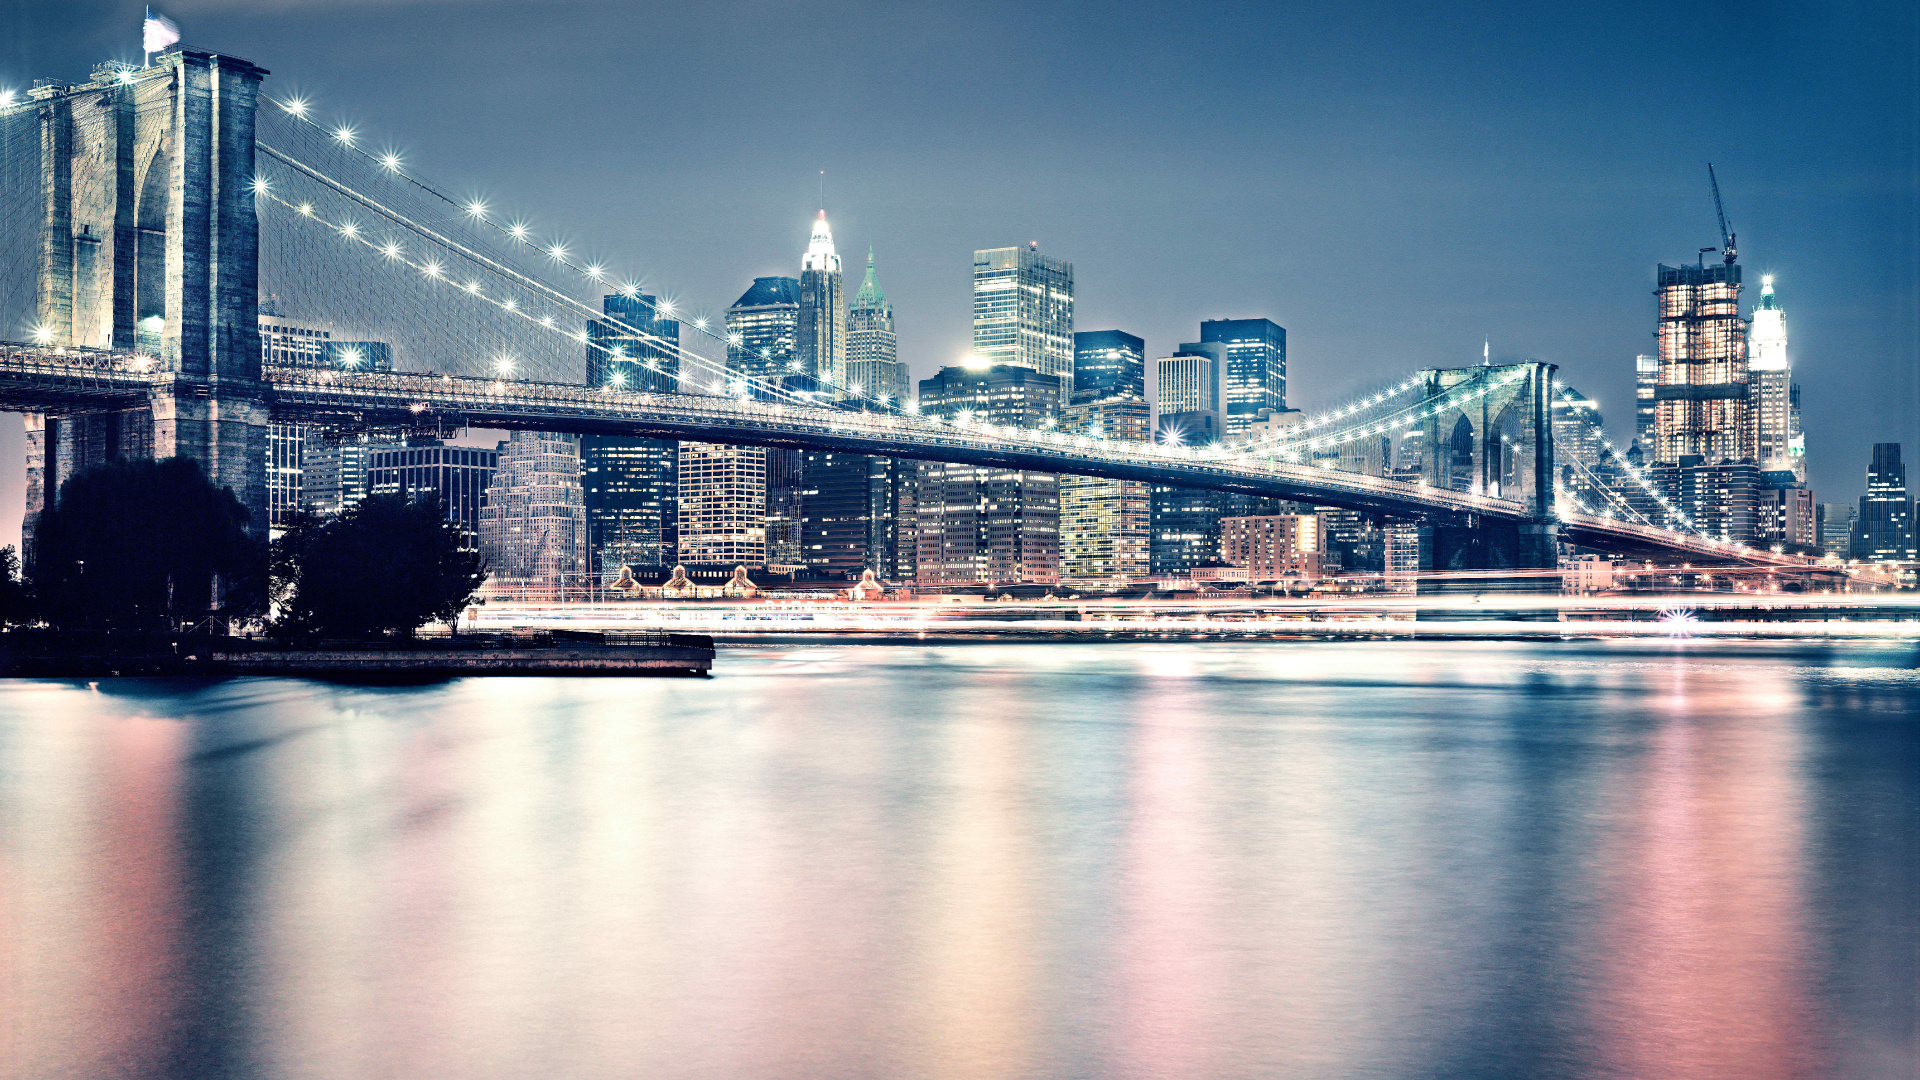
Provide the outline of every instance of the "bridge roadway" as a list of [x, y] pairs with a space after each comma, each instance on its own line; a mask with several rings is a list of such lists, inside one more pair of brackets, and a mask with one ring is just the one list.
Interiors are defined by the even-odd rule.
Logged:
[[[1216, 448], [1107, 442], [1069, 433], [708, 396], [638, 393], [582, 386], [403, 372], [357, 373], [315, 368], [266, 367], [261, 388], [275, 422], [368, 427], [502, 428], [813, 449], [1100, 477], [1232, 492], [1442, 521], [1526, 524], [1535, 518], [1521, 502], [1292, 463]], [[0, 410], [66, 413], [144, 405], [152, 391], [176, 378], [138, 354], [0, 343]], [[1807, 560], [1586, 514], [1561, 514], [1557, 521], [1565, 541], [1633, 557], [1714, 565], [1805, 567]]]

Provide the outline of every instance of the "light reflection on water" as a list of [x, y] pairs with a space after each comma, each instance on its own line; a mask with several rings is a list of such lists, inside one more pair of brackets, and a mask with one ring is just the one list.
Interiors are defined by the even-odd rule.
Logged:
[[1915, 1073], [1916, 915], [1920, 913], [1920, 679], [1911, 645], [1798, 646], [1788, 643], [1168, 643], [799, 647], [723, 651], [714, 680], [475, 680], [396, 690], [285, 681], [10, 683], [0, 693], [0, 1067], [19, 1077], [1704, 1077], [1903, 1076]]

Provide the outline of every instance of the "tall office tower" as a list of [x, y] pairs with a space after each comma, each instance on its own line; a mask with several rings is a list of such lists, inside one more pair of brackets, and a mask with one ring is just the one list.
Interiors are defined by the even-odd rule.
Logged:
[[870, 248], [865, 275], [849, 310], [847, 326], [847, 384], [849, 390], [889, 406], [900, 406], [910, 399], [911, 389], [906, 365], [898, 362], [897, 341], [891, 306], [877, 280], [873, 255]]
[[[775, 389], [811, 393], [818, 385], [805, 368], [798, 349], [802, 296], [801, 283], [794, 278], [759, 277], [725, 314], [728, 334], [728, 370], [732, 376], [748, 381], [753, 395], [764, 400], [780, 398]], [[799, 535], [800, 458], [797, 450], [778, 448], [763, 450], [740, 449], [751, 461], [743, 459], [741, 468], [759, 470], [765, 497], [759, 525], [763, 549], [761, 560], [765, 565], [792, 567], [802, 565]], [[700, 460], [711, 463], [711, 451]]]
[[590, 320], [587, 326], [586, 367], [588, 385], [594, 387], [608, 386], [636, 392], [678, 393], [680, 372], [679, 321], [659, 315], [657, 296], [636, 292], [603, 295], [603, 319]]
[[[945, 463], [921, 462], [916, 486], [917, 580], [925, 584], [990, 583], [1053, 583], [1059, 580], [1059, 481], [1053, 474]], [[1058, 414], [1066, 379], [1014, 364], [997, 364], [990, 367], [947, 367], [918, 385], [921, 411], [933, 415], [1033, 427]]]
[[1639, 447], [1644, 457], [1651, 461], [1654, 447], [1654, 435], [1656, 423], [1656, 398], [1660, 367], [1658, 356], [1642, 354], [1635, 357], [1636, 408], [1635, 419], [1635, 440], [1633, 445]]
[[[1142, 482], [1064, 475], [1059, 478], [1060, 520], [1060, 576], [1063, 581], [1122, 581], [1151, 573], [1151, 486]], [[1150, 408], [1142, 395], [1136, 395], [1128, 384], [1113, 387], [1113, 397], [1093, 398], [1097, 391], [1076, 379], [1075, 404], [1066, 408], [1064, 426], [1071, 432], [1148, 444], [1152, 433]], [[1076, 334], [1077, 342], [1091, 335]]]
[[1151, 489], [1149, 559], [1150, 572], [1157, 575], [1187, 576], [1197, 567], [1219, 565], [1221, 561], [1220, 532], [1225, 509], [1225, 495], [1219, 492], [1154, 485]]
[[[581, 480], [588, 523], [590, 570], [607, 581], [617, 577], [622, 566], [657, 567], [673, 563], [677, 544], [678, 442], [668, 440], [596, 435], [581, 438]], [[643, 392], [678, 393], [681, 370], [677, 320], [660, 317], [655, 295], [611, 293], [603, 297], [604, 320], [589, 321], [586, 360], [588, 385]]]
[[[305, 492], [308, 425], [269, 423], [267, 429], [266, 456], [266, 488], [270, 530], [283, 529], [290, 515], [309, 500]], [[260, 333], [262, 365], [316, 367], [324, 364], [323, 343], [331, 339], [331, 324], [296, 320], [279, 316], [275, 297], [262, 297], [257, 318]]]
[[1700, 456], [1709, 464], [1755, 458], [1755, 434], [1747, 364], [1746, 325], [1739, 315], [1740, 267], [1734, 263], [1702, 265], [1691, 267], [1658, 266], [1658, 370], [1655, 389], [1655, 426], [1652, 459], [1656, 462], [1676, 462], [1685, 457]]
[[1216, 344], [1203, 349], [1185, 346], [1173, 356], [1156, 359], [1153, 364], [1153, 428], [1160, 440], [1196, 445], [1214, 441], [1222, 435], [1219, 362], [1221, 350]]
[[1698, 460], [1690, 456], [1679, 464], [1680, 505], [1698, 531], [1714, 539], [1737, 543], [1753, 543], [1756, 539], [1760, 477], [1759, 467], [1750, 460], [1713, 463]]
[[1794, 550], [1817, 547], [1817, 514], [1814, 492], [1796, 479], [1790, 468], [1762, 471], [1757, 494], [1754, 541], [1761, 546], [1781, 546]]
[[1771, 275], [1763, 276], [1761, 298], [1752, 315], [1748, 344], [1752, 419], [1756, 425], [1755, 456], [1765, 471], [1791, 470], [1800, 480], [1805, 480], [1804, 443], [1796, 447], [1796, 396], [1791, 378], [1784, 314], [1775, 297]]
[[423, 445], [372, 450], [367, 470], [368, 494], [399, 494], [413, 502], [430, 495], [439, 498], [445, 508], [447, 520], [462, 526], [468, 546], [477, 546], [480, 512], [486, 504], [486, 493], [498, 465], [499, 450], [439, 445]]
[[1601, 489], [1599, 478], [1603, 469], [1602, 443], [1604, 428], [1602, 416], [1589, 398], [1569, 389], [1562, 395], [1555, 396], [1551, 409], [1553, 451], [1557, 470], [1556, 491], [1561, 499], [1568, 502], [1568, 509], [1584, 512], [1604, 512], [1607, 508], [1607, 496]]
[[761, 567], [767, 564], [765, 451], [755, 448], [682, 441], [679, 447], [678, 537], [680, 562], [688, 564]]
[[1147, 399], [1145, 350], [1142, 338], [1117, 330], [1075, 331], [1073, 378], [1070, 403], [1076, 404], [1119, 398]]
[[983, 363], [1017, 365], [1059, 378], [1063, 392], [1071, 393], [1074, 374], [1073, 307], [1073, 271], [1071, 262], [1039, 254], [1036, 241], [1028, 246], [978, 250], [973, 255], [973, 350]]
[[1851, 545], [1851, 558], [1862, 561], [1883, 562], [1909, 562], [1917, 559], [1913, 500], [1906, 482], [1906, 471], [1901, 460], [1901, 445], [1897, 443], [1875, 443], [1867, 473], [1867, 493], [1861, 497]]
[[1830, 556], [1842, 559], [1850, 558], [1852, 532], [1857, 512], [1856, 507], [1850, 503], [1817, 503], [1817, 545]]
[[[291, 319], [279, 315], [276, 297], [262, 297], [258, 318], [263, 365], [334, 368], [352, 371], [391, 371], [392, 347], [382, 341], [338, 341], [333, 338], [332, 324]], [[310, 459], [322, 447], [308, 426], [270, 423], [267, 430], [267, 490], [270, 529], [282, 528], [293, 511], [302, 506], [318, 506], [308, 482]]]
[[1224, 404], [1223, 424], [1225, 435], [1242, 436], [1263, 410], [1285, 410], [1286, 372], [1286, 331], [1267, 318], [1229, 320], [1208, 320], [1201, 323], [1201, 342], [1224, 346]]
[[875, 566], [869, 550], [873, 508], [871, 494], [873, 457], [830, 451], [805, 451], [801, 458], [800, 531], [801, 561], [834, 577], [857, 578], [861, 570]]
[[814, 224], [808, 248], [804, 256], [799, 286], [800, 301], [796, 345], [796, 353], [804, 373], [817, 381], [829, 397], [840, 397], [846, 388], [848, 352], [847, 324], [848, 314], [840, 260], [835, 252], [824, 208]]
[[373, 454], [381, 450], [405, 444], [399, 433], [386, 431], [345, 434], [336, 433], [332, 438], [320, 439], [310, 430], [304, 449], [304, 477], [302, 504], [321, 514], [334, 514], [352, 508], [368, 493], [368, 468]]
[[793, 386], [803, 389], [811, 385], [802, 375], [796, 350], [801, 304], [800, 282], [794, 278], [758, 277], [727, 312], [725, 318], [728, 337], [727, 367], [731, 376], [747, 381], [756, 397], [769, 398], [771, 388]]
[[881, 457], [871, 457], [869, 461], [867, 558], [877, 577], [887, 581], [911, 581], [915, 575], [915, 488], [918, 472], [918, 461]]
[[581, 487], [578, 437], [572, 434], [516, 431], [500, 444], [495, 472], [478, 515], [479, 548], [490, 570], [486, 593], [506, 599], [561, 600], [590, 584], [588, 577], [588, 529]]

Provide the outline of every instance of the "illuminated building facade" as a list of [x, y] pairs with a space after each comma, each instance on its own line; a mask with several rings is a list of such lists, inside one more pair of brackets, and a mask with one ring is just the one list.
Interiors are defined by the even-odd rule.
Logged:
[[1071, 262], [1039, 254], [1036, 245], [978, 250], [973, 255], [973, 352], [985, 363], [1025, 367], [1055, 377], [1069, 393], [1074, 375], [1073, 270]]
[[[583, 436], [581, 440], [581, 483], [587, 515], [591, 570], [607, 581], [616, 578], [622, 566], [655, 567], [674, 563], [677, 544], [678, 442], [617, 436]], [[681, 374], [678, 321], [660, 316], [655, 295], [613, 293], [602, 297], [605, 319], [588, 322], [587, 372], [589, 385], [659, 393], [677, 393]]]
[[1635, 445], [1648, 460], [1653, 452], [1656, 421], [1656, 398], [1660, 367], [1659, 356], [1642, 354], [1635, 357], [1636, 412], [1635, 417]]
[[1784, 316], [1774, 292], [1771, 275], [1763, 276], [1761, 298], [1752, 315], [1748, 343], [1753, 419], [1756, 426], [1755, 456], [1765, 470], [1789, 470], [1803, 483], [1806, 475], [1804, 439], [1800, 431], [1797, 388], [1793, 384], [1787, 349], [1787, 337]]
[[910, 399], [911, 389], [907, 367], [897, 360], [897, 339], [891, 306], [877, 280], [873, 255], [870, 249], [864, 278], [849, 309], [847, 328], [847, 384], [850, 392], [861, 394], [886, 406], [898, 406]]
[[559, 600], [588, 584], [588, 526], [580, 482], [579, 437], [564, 433], [514, 431], [499, 445], [494, 474], [479, 513], [479, 546], [490, 572], [485, 588], [488, 595], [514, 599]]
[[1686, 457], [1701, 457], [1709, 464], [1755, 458], [1756, 427], [1752, 418], [1745, 322], [1739, 315], [1740, 268], [1736, 263], [1658, 268], [1658, 371], [1656, 375], [1654, 441], [1651, 457], [1654, 462], [1677, 462]]
[[[729, 376], [748, 381], [756, 397], [766, 398], [768, 387], [783, 386], [800, 375], [800, 362], [796, 353], [801, 298], [799, 281], [792, 277], [758, 277], [726, 313], [725, 320], [728, 336], [727, 365]], [[803, 386], [807, 380], [797, 379]]]
[[[1059, 478], [1051, 474], [949, 463], [921, 462], [917, 467], [915, 519], [917, 580], [923, 584], [1000, 583], [1053, 583], [1059, 581]], [[1065, 379], [1019, 365], [997, 364], [991, 367], [948, 367], [919, 384], [920, 411], [942, 417], [1035, 427], [1058, 415]]]
[[1268, 318], [1251, 319], [1208, 320], [1201, 323], [1201, 343], [1218, 345], [1222, 348], [1224, 396], [1222, 419], [1224, 432], [1231, 436], [1241, 435], [1256, 421], [1262, 410], [1284, 410], [1286, 387], [1286, 331]]
[[795, 353], [803, 373], [836, 397], [847, 385], [848, 336], [848, 314], [840, 260], [835, 251], [824, 208], [814, 225], [799, 281], [799, 307]]
[[[1068, 475], [1059, 477], [1060, 521], [1060, 574], [1062, 581], [1116, 581], [1145, 576], [1151, 572], [1151, 486], [1141, 482]], [[1064, 425], [1068, 431], [1110, 439], [1148, 443], [1151, 433], [1151, 413], [1144, 397], [1127, 394], [1124, 387], [1115, 397], [1072, 404], [1065, 410]], [[1073, 397], [1092, 396], [1090, 389], [1076, 388]]]
[[1901, 445], [1897, 443], [1876, 443], [1867, 472], [1867, 493], [1861, 497], [1852, 535], [1851, 559], [1876, 562], [1911, 562], [1917, 560], [1914, 502], [1906, 481], [1906, 471], [1901, 459]]
[[1812, 490], [1799, 483], [1790, 468], [1762, 472], [1756, 502], [1755, 543], [1762, 546], [1780, 546], [1793, 549], [1818, 548], [1817, 508]]
[[486, 502], [486, 493], [498, 465], [499, 451], [481, 448], [426, 445], [375, 449], [370, 452], [367, 473], [368, 494], [398, 494], [412, 502], [430, 496], [441, 500], [448, 520], [461, 526], [471, 544], [477, 544], [480, 513]]
[[1247, 568], [1249, 581], [1270, 581], [1288, 578], [1315, 578], [1321, 576], [1325, 544], [1321, 520], [1317, 514], [1285, 514], [1251, 517], [1228, 517], [1221, 520], [1222, 561], [1230, 565]]
[[688, 564], [761, 567], [767, 564], [765, 451], [758, 448], [690, 442], [679, 443], [678, 561]]
[[1145, 351], [1143, 339], [1119, 330], [1079, 331], [1074, 333], [1074, 366], [1070, 402], [1075, 404], [1128, 397], [1147, 400]]
[[[276, 297], [262, 297], [257, 318], [263, 365], [323, 367], [362, 371], [390, 371], [392, 367], [392, 346], [380, 341], [334, 341], [332, 324], [291, 319], [279, 315]], [[311, 454], [319, 448], [308, 425], [267, 424], [266, 469], [267, 498], [270, 530], [284, 527], [289, 515], [300, 506], [317, 507], [333, 500], [315, 498], [308, 481]], [[365, 491], [363, 487], [354, 493], [354, 501]]]

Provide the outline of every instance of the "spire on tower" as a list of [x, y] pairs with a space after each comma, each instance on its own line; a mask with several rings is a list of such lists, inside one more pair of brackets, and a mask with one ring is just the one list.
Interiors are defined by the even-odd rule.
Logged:
[[877, 280], [873, 251], [870, 245], [865, 276], [854, 298], [853, 307], [857, 309], [884, 309], [888, 307], [887, 300]]
[[814, 270], [823, 270], [838, 273], [841, 268], [840, 261], [835, 251], [825, 211], [822, 207], [814, 224], [807, 252], [803, 259], [803, 271]]

